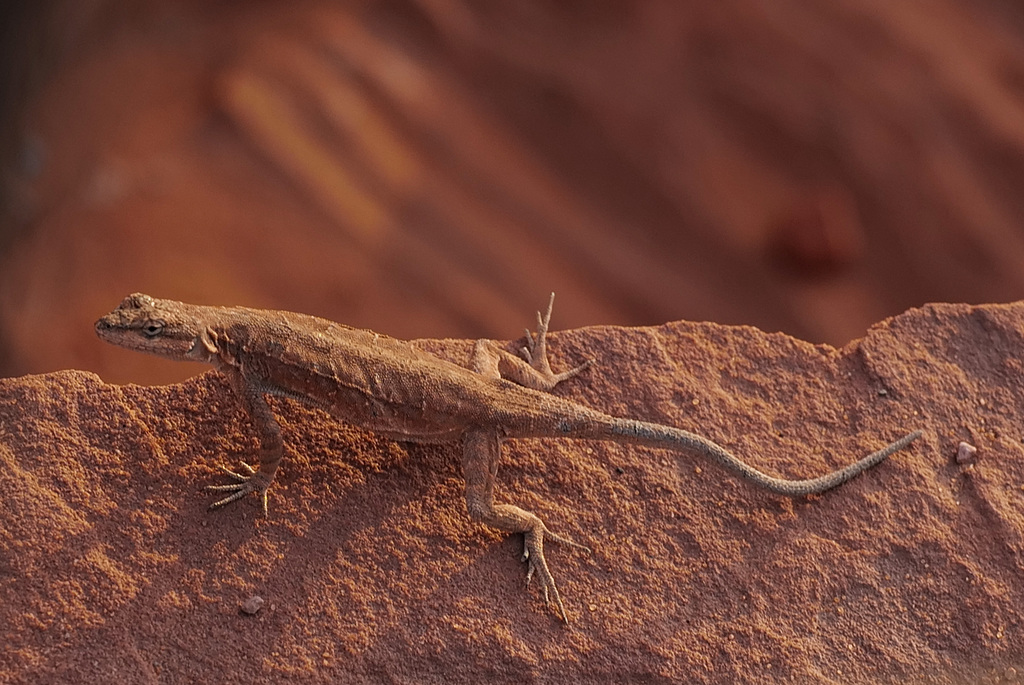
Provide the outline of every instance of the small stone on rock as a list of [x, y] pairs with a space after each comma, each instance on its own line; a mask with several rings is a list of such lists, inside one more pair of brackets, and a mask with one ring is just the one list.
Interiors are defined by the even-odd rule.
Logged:
[[958, 464], [971, 463], [976, 460], [977, 448], [974, 446], [966, 442], [960, 442], [957, 449], [956, 461]]
[[255, 595], [250, 597], [240, 604], [241, 611], [250, 615], [256, 614], [260, 610], [264, 603], [264, 598]]

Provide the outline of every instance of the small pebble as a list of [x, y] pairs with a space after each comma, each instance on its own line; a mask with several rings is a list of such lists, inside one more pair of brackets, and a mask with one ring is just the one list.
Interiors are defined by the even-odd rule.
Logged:
[[972, 463], [976, 460], [977, 448], [974, 446], [966, 442], [960, 442], [958, 446], [956, 457], [956, 462], [959, 464]]
[[260, 596], [254, 595], [249, 598], [240, 604], [241, 611], [252, 616], [260, 610], [264, 603], [264, 599]]

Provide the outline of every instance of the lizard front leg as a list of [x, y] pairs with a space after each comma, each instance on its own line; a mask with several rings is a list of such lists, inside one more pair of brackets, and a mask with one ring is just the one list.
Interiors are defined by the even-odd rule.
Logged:
[[274, 478], [283, 455], [283, 441], [281, 428], [264, 396], [264, 391], [247, 381], [240, 370], [230, 367], [222, 369], [242, 406], [250, 416], [259, 434], [260, 448], [260, 459], [258, 469], [254, 469], [248, 464], [242, 461], [241, 466], [245, 473], [239, 473], [222, 466], [221, 470], [238, 482], [230, 484], [206, 486], [208, 490], [228, 492], [231, 494], [210, 505], [210, 510], [238, 500], [252, 492], [259, 493], [264, 514], [268, 513], [267, 491]]
[[546, 603], [550, 605], [553, 600], [562, 619], [568, 624], [568, 617], [555, 582], [544, 557], [543, 544], [545, 536], [559, 542], [590, 550], [584, 546], [552, 533], [536, 515], [531, 512], [510, 504], [495, 504], [493, 493], [500, 449], [498, 432], [493, 427], [469, 430], [464, 436], [463, 468], [466, 485], [466, 501], [469, 514], [472, 519], [502, 530], [524, 534], [524, 548], [522, 560], [527, 563], [527, 584], [536, 575], [540, 582]]

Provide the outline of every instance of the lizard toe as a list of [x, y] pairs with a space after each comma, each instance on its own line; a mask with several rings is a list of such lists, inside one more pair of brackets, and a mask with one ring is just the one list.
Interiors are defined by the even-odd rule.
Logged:
[[547, 538], [556, 542], [584, 550], [589, 553], [592, 553], [592, 549], [588, 546], [577, 542], [571, 539], [557, 534], [553, 532], [545, 527], [544, 533]]
[[207, 489], [214, 490], [233, 490], [229, 495], [211, 504], [208, 508], [212, 510], [241, 499], [252, 490], [246, 488], [244, 484], [236, 484], [234, 485], [212, 486], [207, 486]]
[[224, 473], [239, 482], [245, 482], [256, 475], [256, 471], [250, 465], [245, 462], [240, 462], [241, 468], [247, 473], [241, 474], [231, 470], [224, 466], [221, 465], [217, 467]]
[[[522, 558], [527, 564], [527, 585], [529, 585], [535, 576], [540, 583], [546, 605], [551, 606], [553, 602], [561, 618], [565, 623], [569, 623], [568, 616], [553, 577], [546, 562], [543, 552], [543, 539], [544, 529], [525, 532], [525, 544]], [[552, 539], [558, 539], [553, 534]]]
[[247, 473], [241, 474], [221, 466], [219, 469], [238, 482], [219, 485], [205, 485], [206, 490], [231, 493], [225, 497], [211, 504], [210, 509], [218, 508], [238, 500], [253, 492], [260, 494], [262, 508], [265, 516], [268, 512], [268, 494], [269, 484], [260, 476], [259, 472], [243, 461], [240, 466]]

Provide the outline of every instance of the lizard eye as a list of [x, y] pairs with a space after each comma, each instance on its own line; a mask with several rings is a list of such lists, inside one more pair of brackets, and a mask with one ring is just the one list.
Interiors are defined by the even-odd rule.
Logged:
[[161, 333], [164, 327], [162, 323], [156, 322], [150, 322], [142, 329], [144, 334], [149, 338], [155, 337]]

